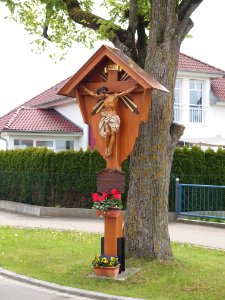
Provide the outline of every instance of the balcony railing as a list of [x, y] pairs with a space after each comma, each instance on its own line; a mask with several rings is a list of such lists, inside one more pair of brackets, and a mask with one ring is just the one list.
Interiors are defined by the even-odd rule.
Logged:
[[208, 110], [208, 106], [204, 106], [190, 105], [192, 106], [186, 105], [181, 105], [175, 104], [174, 107], [174, 121], [181, 123], [187, 123], [202, 124], [202, 125], [206, 124], [206, 117]]

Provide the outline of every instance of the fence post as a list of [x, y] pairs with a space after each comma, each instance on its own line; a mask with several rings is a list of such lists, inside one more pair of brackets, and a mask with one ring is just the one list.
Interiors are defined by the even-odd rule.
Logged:
[[176, 219], [177, 221], [179, 210], [179, 178], [176, 178], [176, 182], [175, 195], [175, 207]]

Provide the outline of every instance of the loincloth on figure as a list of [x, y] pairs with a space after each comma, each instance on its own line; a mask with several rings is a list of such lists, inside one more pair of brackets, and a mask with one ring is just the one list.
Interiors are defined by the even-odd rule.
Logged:
[[118, 132], [120, 125], [120, 119], [118, 115], [110, 115], [110, 114], [106, 112], [103, 112], [101, 113], [102, 117], [99, 123], [99, 130], [100, 134], [102, 137], [106, 137], [107, 135], [104, 124], [105, 125], [106, 124], [110, 127], [112, 131], [117, 132]]

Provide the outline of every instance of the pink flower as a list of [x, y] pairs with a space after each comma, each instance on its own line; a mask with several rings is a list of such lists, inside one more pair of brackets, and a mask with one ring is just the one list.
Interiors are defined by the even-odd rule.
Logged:
[[102, 198], [103, 196], [106, 200], [109, 196], [109, 194], [105, 192], [102, 194]]

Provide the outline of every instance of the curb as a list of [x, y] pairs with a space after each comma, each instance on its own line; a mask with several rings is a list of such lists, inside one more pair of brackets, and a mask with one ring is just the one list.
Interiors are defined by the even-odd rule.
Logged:
[[224, 229], [225, 227], [225, 223], [221, 223], [205, 221], [197, 220], [193, 220], [182, 218], [178, 218], [177, 221], [178, 223], [182, 223], [194, 225], [198, 225], [211, 227], [222, 228]]
[[[100, 218], [96, 216], [96, 211], [92, 209], [82, 208], [67, 208], [49, 207], [33, 205], [28, 204], [24, 203], [16, 202], [5, 200], [0, 200], [0, 210], [1, 210], [9, 212], [16, 213], [33, 216], [43, 217], [47, 216], [54, 217], [59, 217], [80, 218], [90, 218], [97, 219]], [[168, 216], [168, 217], [170, 221], [175, 221], [176, 219], [176, 213], [170, 212], [169, 211]], [[123, 216], [125, 216], [126, 212], [127, 211], [123, 211]]]
[[65, 293], [78, 296], [86, 297], [95, 299], [110, 300], [108, 299], [115, 300], [142, 300], [144, 299], [137, 298], [133, 298], [121, 296], [117, 296], [101, 293], [100, 292], [88, 291], [81, 289], [64, 286], [61, 286], [57, 284], [44, 281], [36, 279], [26, 276], [15, 273], [0, 267], [0, 275], [8, 278], [11, 279], [30, 284], [38, 287], [42, 287], [51, 290], [63, 293]]

